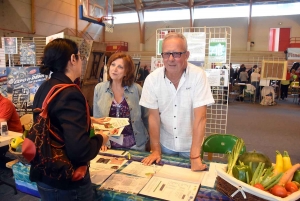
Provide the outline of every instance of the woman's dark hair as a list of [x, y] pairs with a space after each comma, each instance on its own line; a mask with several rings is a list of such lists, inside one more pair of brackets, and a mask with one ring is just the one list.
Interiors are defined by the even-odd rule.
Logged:
[[123, 78], [122, 82], [122, 86], [131, 86], [133, 83], [135, 79], [135, 66], [131, 57], [131, 56], [128, 55], [122, 52], [117, 52], [110, 56], [110, 57], [107, 64], [108, 68], [107, 74], [107, 78], [111, 83], [112, 81], [112, 80], [109, 74], [110, 64], [111, 66], [112, 62], [120, 58], [123, 59], [125, 72], [126, 76]]
[[55, 72], [61, 72], [65, 73], [68, 62], [70, 59], [72, 54], [75, 54], [75, 58], [78, 59], [78, 48], [77, 44], [73, 41], [69, 39], [58, 38], [48, 43], [44, 49], [44, 53], [41, 67], [40, 68], [40, 73], [43, 74], [49, 75], [50, 71]]

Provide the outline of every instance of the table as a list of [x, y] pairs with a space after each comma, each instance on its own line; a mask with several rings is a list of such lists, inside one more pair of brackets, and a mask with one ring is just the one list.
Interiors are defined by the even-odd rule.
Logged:
[[295, 85], [291, 86], [292, 89], [291, 94], [293, 97], [293, 103], [297, 103], [297, 101], [299, 105], [300, 101], [300, 100], [297, 99], [299, 99], [300, 91], [300, 86], [296, 86]]
[[[155, 200], [155, 199], [143, 196], [124, 193], [107, 190], [102, 189], [98, 190], [100, 186], [95, 186], [97, 195], [97, 197], [107, 201], [125, 201], [129, 200], [150, 201]], [[198, 192], [197, 196], [195, 200], [197, 201], [214, 200], [231, 200], [227, 196], [219, 192], [213, 188], [202, 186], [201, 186]], [[171, 156], [167, 156], [163, 155], [161, 161], [158, 165], [163, 165], [164, 164], [190, 168], [190, 166], [189, 159]], [[147, 152], [143, 152], [131, 150], [129, 150], [130, 156], [131, 154], [131, 158], [130, 160], [136, 161], [140, 161], [145, 157], [149, 155], [149, 153]], [[122, 168], [117, 171], [118, 172], [122, 170], [126, 165], [126, 163]]]
[[2, 147], [8, 145], [11, 139], [16, 137], [21, 136], [24, 134], [22, 133], [15, 132], [11, 131], [8, 131], [8, 135], [6, 136], [0, 136], [0, 147]]

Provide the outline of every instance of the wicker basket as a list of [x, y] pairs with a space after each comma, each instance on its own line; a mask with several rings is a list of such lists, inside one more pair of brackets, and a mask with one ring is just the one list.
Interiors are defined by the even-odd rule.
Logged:
[[246, 201], [244, 200], [251, 201], [268, 201], [266, 200], [251, 194], [247, 192], [243, 192], [246, 194], [246, 200], [243, 196], [241, 192], [239, 192], [233, 197], [231, 197], [232, 194], [237, 191], [237, 188], [232, 185], [223, 179], [221, 177], [217, 176], [216, 183], [216, 189], [220, 192], [221, 192], [231, 198], [232, 200], [237, 201], [242, 201], [240, 200]]
[[24, 164], [31, 164], [23, 157], [22, 152], [18, 152], [14, 151], [12, 147], [11, 146], [11, 141], [14, 139], [12, 138], [9, 143], [9, 149], [8, 151], [16, 157], [16, 159], [20, 160], [18, 161]]

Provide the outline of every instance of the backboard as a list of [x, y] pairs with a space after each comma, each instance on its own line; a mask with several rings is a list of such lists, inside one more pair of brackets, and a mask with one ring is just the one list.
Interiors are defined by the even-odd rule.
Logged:
[[[81, 5], [79, 7], [79, 18], [86, 21], [99, 24], [103, 26], [107, 26], [109, 28], [113, 28], [114, 23], [113, 8], [113, 0], [82, 0], [80, 1]], [[111, 32], [113, 31], [108, 31]]]

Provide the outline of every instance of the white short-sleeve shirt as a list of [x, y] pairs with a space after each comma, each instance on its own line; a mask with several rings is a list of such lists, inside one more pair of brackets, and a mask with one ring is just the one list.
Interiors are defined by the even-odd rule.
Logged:
[[160, 116], [160, 143], [168, 149], [178, 152], [190, 152], [190, 149], [192, 141], [192, 131], [194, 116], [193, 109], [201, 106], [214, 104], [214, 100], [211, 91], [205, 72], [201, 68], [189, 63], [180, 80], [177, 90], [170, 80], [165, 75], [165, 68], [159, 68], [148, 75], [144, 83], [142, 94], [140, 101], [140, 105], [152, 109], [158, 109]]

